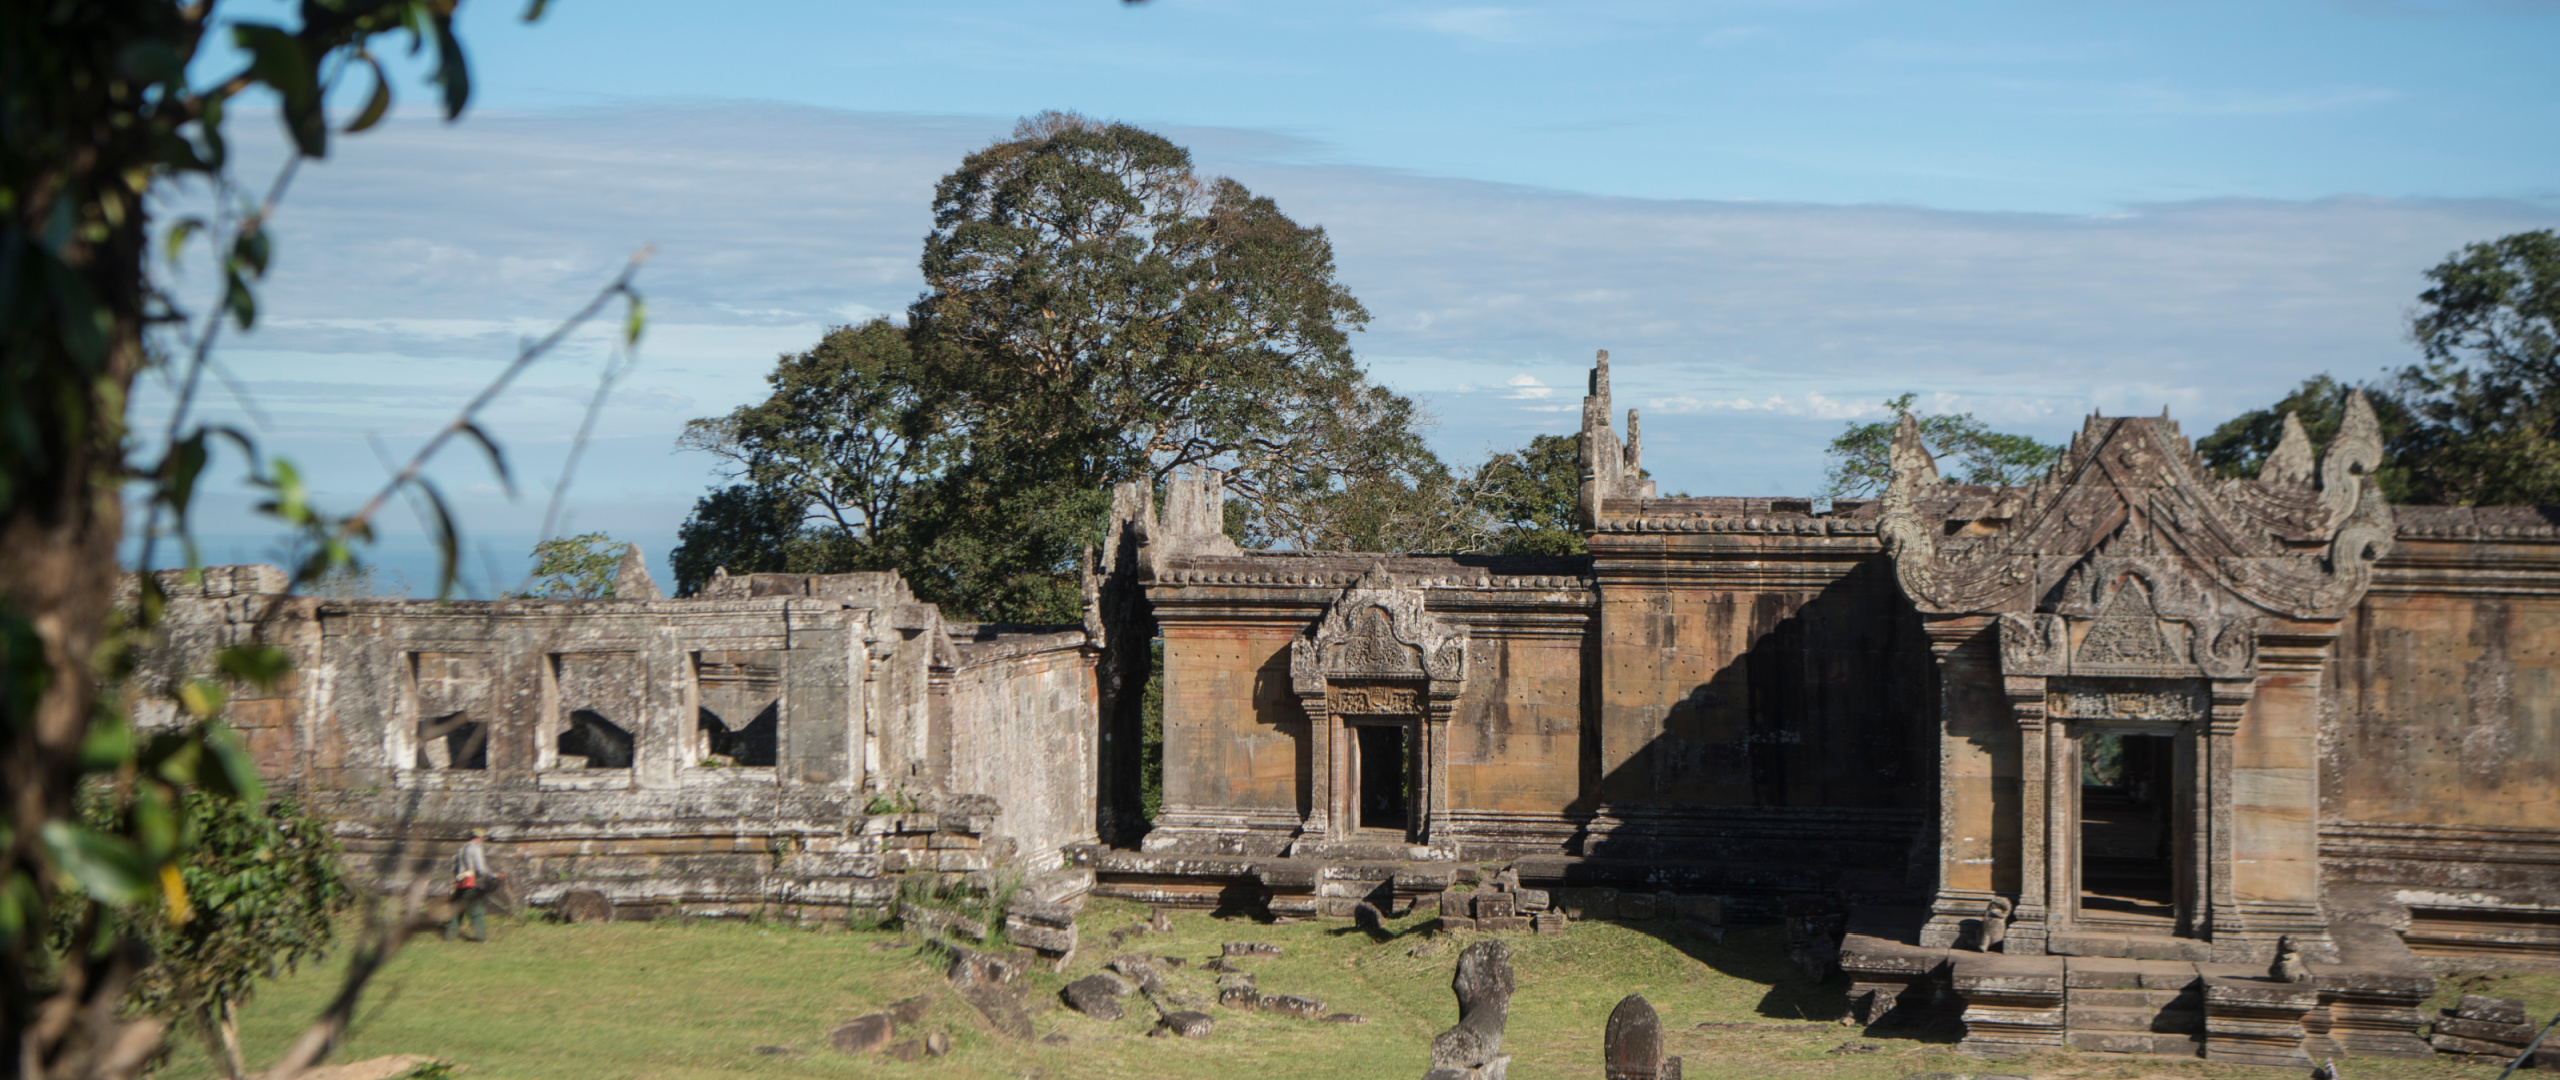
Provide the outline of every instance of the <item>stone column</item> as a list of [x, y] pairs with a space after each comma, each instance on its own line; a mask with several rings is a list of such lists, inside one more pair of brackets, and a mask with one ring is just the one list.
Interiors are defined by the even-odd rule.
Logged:
[[2019, 759], [2016, 727], [1998, 667], [1996, 618], [1988, 615], [1922, 616], [1936, 663], [1940, 787], [1937, 818], [1936, 888], [1920, 945], [1941, 949], [1954, 945], [1966, 920], [1978, 919], [1989, 901], [2017, 888], [2016, 846], [2020, 825], [2017, 787]]
[[1426, 711], [1417, 726], [1422, 742], [1417, 749], [1423, 773], [1419, 787], [1424, 806], [1415, 808], [1421, 820], [1420, 842], [1436, 846], [1454, 846], [1454, 840], [1449, 834], [1447, 780], [1447, 751], [1449, 724], [1454, 714], [1459, 687], [1457, 683], [1435, 680], [1429, 686]]
[[2020, 738], [2020, 806], [2021, 826], [2019, 894], [2006, 935], [2004, 951], [2014, 955], [2044, 955], [2054, 912], [2068, 909], [2071, 896], [2070, 868], [2072, 861], [2069, 785], [2076, 779], [2068, 769], [2068, 740], [2047, 721], [2047, 680], [2042, 676], [2010, 676], [2003, 679]]
[[634, 728], [633, 786], [646, 789], [670, 789], [679, 786], [693, 743], [694, 711], [691, 707], [693, 675], [690, 654], [684, 650], [675, 630], [664, 626], [647, 629], [638, 660], [643, 682], [640, 695], [640, 714]]
[[1330, 709], [1328, 692], [1321, 689], [1312, 692], [1301, 691], [1298, 696], [1309, 723], [1308, 763], [1310, 786], [1307, 815], [1301, 826], [1303, 836], [1320, 840], [1332, 839], [1334, 835], [1334, 800], [1337, 754], [1335, 732], [1341, 725]]

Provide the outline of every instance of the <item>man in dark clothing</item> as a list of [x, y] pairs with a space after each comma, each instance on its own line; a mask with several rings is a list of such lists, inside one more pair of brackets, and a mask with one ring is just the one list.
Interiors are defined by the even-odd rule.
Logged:
[[474, 828], [469, 840], [457, 854], [454, 861], [453, 901], [454, 913], [443, 926], [443, 937], [451, 941], [467, 915], [470, 928], [470, 940], [481, 943], [487, 940], [485, 920], [485, 897], [505, 875], [494, 871], [490, 866], [486, 852], [486, 828]]

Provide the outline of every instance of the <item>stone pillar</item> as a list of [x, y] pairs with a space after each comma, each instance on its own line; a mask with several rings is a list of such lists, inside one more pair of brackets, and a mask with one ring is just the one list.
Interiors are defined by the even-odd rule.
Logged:
[[1430, 684], [1424, 715], [1417, 727], [1422, 742], [1416, 751], [1423, 770], [1418, 789], [1421, 804], [1410, 811], [1418, 816], [1418, 841], [1437, 847], [1454, 848], [1454, 840], [1450, 835], [1447, 783], [1447, 745], [1459, 687], [1455, 682], [1434, 679]]
[[1328, 690], [1320, 689], [1314, 692], [1301, 691], [1298, 696], [1309, 723], [1308, 763], [1310, 786], [1307, 814], [1302, 824], [1302, 836], [1329, 840], [1335, 837], [1335, 796], [1339, 756], [1337, 731], [1342, 725], [1330, 709]]
[[[2070, 788], [2076, 781], [2067, 739], [2048, 722], [2046, 706], [2047, 684], [2045, 677], [2012, 675], [2003, 678], [2021, 745], [2020, 814], [2022, 819], [2018, 899], [2006, 932], [2003, 951], [2016, 955], [2044, 955], [2056, 906], [2071, 903]], [[1994, 928], [1985, 925], [1986, 942]]]
[[642, 680], [640, 712], [634, 728], [633, 780], [636, 787], [647, 789], [671, 789], [680, 785], [682, 771], [689, 765], [695, 716], [692, 663], [674, 629], [662, 626], [647, 630], [638, 659]]
[[1920, 945], [1932, 948], [1953, 947], [1966, 921], [1979, 918], [1987, 902], [2017, 889], [2018, 795], [2018, 740], [1998, 663], [1994, 616], [1966, 616], [1924, 616], [1924, 625], [1936, 662], [1940, 787], [1937, 818], [1936, 886], [1929, 918], [1922, 928]]

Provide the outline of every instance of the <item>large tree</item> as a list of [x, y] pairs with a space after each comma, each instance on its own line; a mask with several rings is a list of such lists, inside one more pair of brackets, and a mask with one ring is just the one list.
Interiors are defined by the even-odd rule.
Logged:
[[2421, 308], [2412, 316], [2411, 331], [2425, 358], [2400, 372], [2400, 396], [2414, 419], [2402, 456], [2411, 473], [2409, 495], [2417, 501], [2467, 505], [2560, 503], [2560, 231], [2540, 230], [2469, 245], [2426, 272], [2432, 286], [2420, 295]]
[[[1432, 547], [1445, 521], [1359, 521], [1352, 492], [1428, 492], [1447, 475], [1417, 434], [1425, 421], [1412, 402], [1368, 381], [1348, 343], [1368, 315], [1337, 279], [1329, 239], [1232, 180], [1198, 176], [1187, 151], [1152, 132], [1056, 112], [1025, 119], [1009, 137], [971, 155], [938, 185], [921, 263], [927, 288], [902, 326], [885, 321], [831, 331], [815, 350], [782, 358], [765, 401], [691, 426], [684, 444], [724, 456], [738, 482], [804, 501], [808, 519], [798, 538], [826, 540], [827, 569], [899, 568], [923, 594], [968, 617], [1046, 621], [1075, 617], [1081, 551], [1098, 539], [1112, 484], [1160, 484], [1188, 466], [1225, 470], [1248, 539], [1310, 549], [1352, 540]], [[698, 511], [679, 561], [728, 542]]]
[[2222, 477], [2253, 478], [2282, 439], [2286, 415], [2294, 416], [2314, 446], [2326, 446], [2344, 421], [2346, 394], [2362, 388], [2379, 421], [2385, 448], [2384, 460], [2374, 474], [2388, 500], [2407, 501], [2410, 471], [2402, 461], [2411, 425], [2407, 410], [2393, 394], [2378, 386], [2352, 387], [2324, 374], [2308, 379], [2274, 405], [2241, 414], [2194, 442], [2199, 457]]
[[[1883, 403], [1893, 417], [1909, 413], [1918, 421], [1923, 437], [1952, 477], [1963, 483], [2012, 486], [2031, 482], [2059, 456], [2061, 448], [2021, 435], [1996, 432], [1969, 413], [1930, 414], [1912, 411], [1917, 395], [1907, 393]], [[1868, 497], [1882, 492], [1893, 480], [1888, 452], [1897, 420], [1891, 419], [1851, 424], [1829, 446], [1830, 463], [1825, 493], [1835, 497]]]

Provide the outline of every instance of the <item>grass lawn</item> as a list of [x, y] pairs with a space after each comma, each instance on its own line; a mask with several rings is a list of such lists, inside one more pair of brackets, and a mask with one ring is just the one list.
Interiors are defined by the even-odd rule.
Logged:
[[[1218, 1027], [1206, 1040], [1145, 1038], [1153, 1014], [1133, 994], [1127, 1019], [1105, 1024], [1059, 1006], [1056, 991], [1109, 959], [1108, 933], [1144, 914], [1139, 906], [1097, 900], [1080, 919], [1085, 949], [1069, 972], [1028, 974], [1023, 994], [1042, 1042], [1014, 1043], [994, 1033], [905, 939], [892, 932], [675, 921], [578, 926], [494, 920], [490, 945], [421, 939], [399, 955], [370, 992], [337, 1062], [408, 1052], [453, 1059], [458, 1077], [556, 1080], [719, 1077], [1185, 1078], [1418, 1077], [1427, 1069], [1429, 1038], [1456, 1019], [1448, 981], [1463, 938], [1426, 933], [1427, 919], [1400, 921], [1386, 941], [1330, 921], [1274, 925], [1176, 912], [1171, 932], [1134, 938], [1125, 949], [1185, 958], [1175, 988], [1214, 1001], [1216, 977], [1199, 967], [1227, 940], [1281, 944], [1285, 956], [1239, 960], [1266, 993], [1308, 996], [1368, 1019], [1356, 1027], [1210, 1008]], [[1621, 996], [1639, 991], [1656, 1005], [1688, 1078], [1886, 1080], [1931, 1071], [2099, 1078], [2299, 1077], [2304, 1070], [2243, 1068], [2192, 1061], [2062, 1053], [1992, 1066], [1954, 1052], [1950, 1033], [1864, 1032], [1824, 1020], [1840, 1015], [1846, 983], [1808, 984], [1782, 959], [1778, 927], [1741, 928], [1721, 946], [1600, 922], [1577, 924], [1560, 940], [1512, 934], [1517, 988], [1504, 1044], [1519, 1080], [1598, 1077], [1603, 1022]], [[826, 1046], [826, 1033], [842, 1021], [918, 993], [935, 996], [922, 1030], [947, 1029], [954, 1049], [945, 1059], [844, 1058]], [[253, 1066], [273, 1060], [333, 991], [341, 966], [334, 963], [271, 982], [244, 1012], [243, 1035]], [[2350, 1078], [2490, 1078], [2496, 1070], [2468, 1064], [2350, 1059]], [[2524, 998], [2539, 1017], [2560, 1008], [2560, 976], [2513, 975], [2472, 982], [2466, 991]], [[216, 1076], [199, 1043], [183, 1036], [159, 1075], [177, 1080]], [[1753, 1030], [1697, 1030], [1700, 1023], [1749, 1023]], [[2447, 978], [2443, 1004], [2466, 988]], [[794, 1054], [757, 1053], [757, 1046], [792, 1047]], [[1874, 1046], [1865, 1053], [1836, 1053], [1844, 1044]]]

